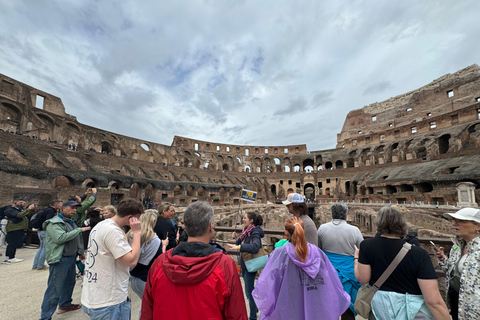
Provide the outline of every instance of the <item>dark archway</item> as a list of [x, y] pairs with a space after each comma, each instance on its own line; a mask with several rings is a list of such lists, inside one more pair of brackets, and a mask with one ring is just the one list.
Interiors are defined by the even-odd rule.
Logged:
[[448, 152], [449, 148], [449, 140], [451, 136], [450, 134], [444, 134], [446, 135], [442, 135], [438, 140], [439, 155], [440, 154], [444, 154]]

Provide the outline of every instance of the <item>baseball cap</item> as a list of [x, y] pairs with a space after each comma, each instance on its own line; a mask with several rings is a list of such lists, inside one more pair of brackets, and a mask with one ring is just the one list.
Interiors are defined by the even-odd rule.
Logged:
[[287, 199], [284, 201], [281, 202], [285, 205], [288, 205], [292, 203], [304, 203], [304, 199], [302, 195], [297, 193], [291, 193], [289, 195], [288, 193]]
[[73, 207], [78, 206], [80, 206], [80, 204], [75, 201], [71, 200], [64, 202], [62, 206], [62, 207], [69, 206]]
[[458, 211], [454, 213], [444, 213], [444, 217], [449, 218], [454, 218], [460, 220], [464, 220], [473, 221], [479, 223], [480, 223], [480, 210], [477, 208], [463, 208]]

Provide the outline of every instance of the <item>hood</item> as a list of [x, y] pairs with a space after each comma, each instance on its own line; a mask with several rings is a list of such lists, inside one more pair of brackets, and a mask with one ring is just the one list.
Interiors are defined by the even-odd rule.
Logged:
[[292, 260], [294, 264], [303, 269], [311, 278], [315, 278], [317, 275], [323, 262], [322, 257], [319, 251], [318, 247], [315, 246], [309, 243], [307, 243], [309, 250], [306, 261], [304, 262], [299, 261], [296, 255], [295, 250], [295, 246], [290, 242], [285, 245], [288, 256]]
[[252, 231], [252, 233], [255, 232], [260, 234], [260, 238], [263, 238], [264, 236], [264, 231], [260, 226], [256, 226]]
[[57, 216], [56, 216], [51, 219], [45, 220], [43, 224], [42, 225], [42, 229], [45, 230], [47, 225], [49, 225], [51, 223], [63, 223], [63, 220], [61, 219]]
[[213, 246], [206, 244], [182, 242], [175, 248], [166, 252], [162, 266], [165, 275], [172, 283], [182, 285], [195, 285], [205, 280], [213, 271], [219, 263], [223, 255], [223, 252], [216, 252]]

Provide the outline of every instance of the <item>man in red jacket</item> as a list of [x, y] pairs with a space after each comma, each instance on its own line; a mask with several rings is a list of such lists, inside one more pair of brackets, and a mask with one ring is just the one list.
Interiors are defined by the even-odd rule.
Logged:
[[234, 261], [222, 252], [216, 250], [209, 242], [214, 237], [214, 212], [212, 207], [204, 202], [197, 201], [190, 205], [184, 213], [184, 224], [189, 237], [187, 242], [182, 242], [176, 247], [159, 256], [150, 269], [143, 297], [141, 315], [141, 320], [154, 319], [230, 319], [247, 320], [247, 314], [243, 292]]

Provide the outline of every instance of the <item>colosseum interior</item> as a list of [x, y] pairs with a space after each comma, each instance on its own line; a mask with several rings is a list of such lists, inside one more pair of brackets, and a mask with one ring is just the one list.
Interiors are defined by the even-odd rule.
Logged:
[[[78, 123], [75, 116], [67, 114], [60, 98], [0, 74], [0, 203], [6, 204], [19, 195], [44, 207], [53, 199], [64, 199], [69, 195], [83, 193], [87, 187], [98, 187], [97, 205], [117, 204], [124, 197], [144, 198], [149, 197], [155, 202], [168, 201], [175, 204], [180, 215], [192, 201], [207, 201], [215, 206], [217, 225], [232, 226], [240, 222], [237, 210], [256, 210], [264, 215], [266, 229], [280, 229], [288, 210], [279, 203], [290, 192], [302, 193], [309, 201], [309, 209], [317, 224], [330, 220], [329, 203], [337, 201], [349, 202], [350, 212], [348, 219], [366, 232], [373, 232], [372, 222], [379, 207], [385, 204], [397, 204], [402, 207], [412, 227], [432, 236], [450, 233], [450, 227], [440, 215], [459, 206], [476, 206], [480, 199], [480, 67], [473, 65], [454, 73], [445, 75], [418, 89], [350, 112], [337, 136], [337, 148], [326, 150], [307, 150], [307, 145], [255, 146], [222, 144], [175, 136], [170, 146], [136, 139]], [[257, 191], [256, 204], [244, 203], [240, 197], [242, 188]]]

